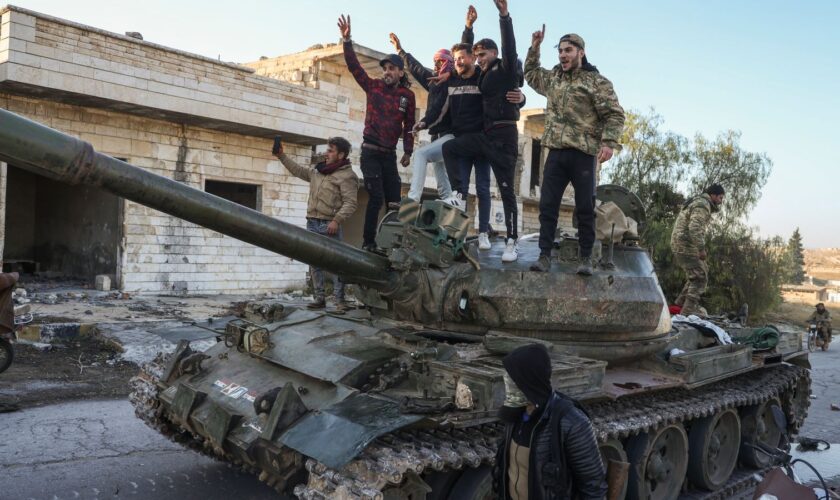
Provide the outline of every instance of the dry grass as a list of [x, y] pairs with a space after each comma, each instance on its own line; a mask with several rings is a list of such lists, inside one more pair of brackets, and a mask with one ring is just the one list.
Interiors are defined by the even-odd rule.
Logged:
[[[805, 329], [805, 322], [814, 310], [816, 301], [804, 302], [795, 302], [788, 299], [773, 311], [766, 315], [767, 322], [781, 322], [799, 326]], [[840, 304], [825, 302], [826, 307], [830, 312], [833, 320], [840, 319]]]

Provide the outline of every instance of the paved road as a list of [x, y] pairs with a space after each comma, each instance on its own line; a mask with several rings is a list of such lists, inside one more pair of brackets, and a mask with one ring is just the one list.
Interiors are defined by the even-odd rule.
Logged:
[[800, 435], [814, 438], [823, 439], [831, 443], [837, 443], [837, 447], [840, 448], [840, 411], [831, 411], [831, 404], [840, 405], [840, 341], [836, 341], [831, 344], [830, 350], [825, 352], [819, 351], [810, 354], [809, 359], [812, 366], [812, 397], [807, 418], [804, 425], [800, 431]]
[[0, 499], [42, 500], [120, 498], [155, 499], [278, 499], [277, 494], [252, 476], [183, 448], [152, 431], [134, 416], [132, 406], [126, 400], [77, 401], [0, 415]]
[[[125, 400], [76, 401], [0, 415], [0, 499], [34, 499], [39, 500], [120, 498], [167, 499], [276, 499], [277, 495], [252, 476], [183, 448], [163, 438], [134, 417], [131, 405]], [[812, 353], [813, 379], [811, 407], [801, 435], [835, 442], [834, 449], [824, 454], [806, 453], [801, 456], [814, 463], [829, 477], [840, 473], [840, 412], [830, 410], [831, 403], [840, 404], [840, 343], [836, 343], [829, 352]]]

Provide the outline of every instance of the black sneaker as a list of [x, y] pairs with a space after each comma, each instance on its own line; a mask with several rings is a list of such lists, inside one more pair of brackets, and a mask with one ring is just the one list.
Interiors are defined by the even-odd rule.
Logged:
[[312, 310], [316, 310], [323, 309], [326, 307], [326, 302], [324, 298], [317, 298], [311, 303], [307, 304], [307, 308]]
[[335, 309], [335, 313], [339, 314], [343, 314], [350, 310], [354, 309], [353, 305], [346, 301], [340, 301], [336, 303]]
[[532, 271], [541, 272], [547, 272], [550, 270], [551, 266], [550, 256], [546, 255], [540, 255], [537, 261], [529, 267]]
[[593, 273], [593, 269], [590, 261], [587, 259], [579, 265], [576, 272], [580, 275], [585, 276], [591, 276]]
[[379, 249], [375, 243], [364, 243], [362, 247], [363, 250], [374, 253], [379, 253]]

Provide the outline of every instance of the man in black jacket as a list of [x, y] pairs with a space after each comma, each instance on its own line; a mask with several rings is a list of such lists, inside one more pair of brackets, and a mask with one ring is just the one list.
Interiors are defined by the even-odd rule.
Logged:
[[478, 41], [473, 48], [477, 63], [481, 68], [478, 84], [481, 93], [483, 106], [482, 132], [463, 135], [443, 145], [443, 156], [452, 186], [459, 186], [464, 183], [460, 178], [459, 159], [463, 157], [483, 157], [489, 160], [502, 197], [507, 234], [505, 251], [502, 256], [502, 262], [512, 262], [518, 259], [517, 238], [518, 213], [514, 182], [515, 167], [518, 154], [518, 134], [519, 106], [506, 100], [506, 93], [521, 86], [521, 81], [512, 22], [508, 11], [507, 0], [494, 0], [500, 14], [502, 58], [498, 58], [498, 48], [493, 40], [485, 39]]
[[435, 55], [434, 60], [435, 64], [434, 69], [427, 68], [409, 53], [404, 50], [397, 34], [389, 33], [390, 41], [412, 75], [428, 93], [426, 115], [414, 126], [413, 133], [418, 134], [421, 130], [428, 129], [432, 142], [416, 150], [412, 162], [412, 177], [407, 198], [416, 202], [420, 202], [425, 183], [427, 164], [433, 163], [439, 198], [458, 208], [462, 208], [460, 198], [453, 195], [448, 176], [444, 167], [441, 150], [444, 143], [453, 138], [450, 118], [443, 108], [447, 98], [447, 80], [454, 69], [454, 60], [449, 50], [441, 49]]
[[502, 360], [505, 369], [506, 399], [499, 416], [506, 424], [505, 437], [497, 453], [494, 478], [498, 498], [506, 500], [556, 500], [565, 499], [602, 500], [607, 492], [606, 475], [590, 420], [584, 411], [573, 401], [551, 387], [551, 362], [546, 348], [535, 343], [517, 348]]

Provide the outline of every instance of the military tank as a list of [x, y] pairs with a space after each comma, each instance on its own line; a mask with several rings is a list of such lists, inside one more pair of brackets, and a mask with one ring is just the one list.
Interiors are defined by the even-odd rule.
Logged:
[[[403, 206], [383, 219], [376, 239], [383, 255], [359, 250], [96, 152], [89, 144], [0, 109], [0, 159], [31, 172], [71, 184], [87, 184], [213, 230], [327, 270], [356, 285], [356, 297], [364, 305], [342, 316], [278, 303], [250, 303], [241, 316], [218, 329], [218, 344], [200, 353], [183, 340], [170, 355], [161, 355], [132, 380], [131, 400], [138, 416], [154, 429], [190, 447], [243, 467], [278, 490], [305, 499], [340, 498], [383, 499], [464, 499], [489, 497], [495, 450], [503, 430], [495, 416], [505, 397], [502, 357], [517, 346], [538, 342], [551, 349], [553, 387], [580, 400], [591, 416], [605, 463], [609, 464], [612, 498], [725, 498], [752, 484], [754, 471], [769, 464], [750, 444], [778, 445], [781, 437], [770, 410], [773, 405], [783, 408], [793, 435], [806, 417], [810, 391], [809, 366], [801, 332], [781, 330], [773, 346], [730, 343], [693, 324], [672, 322], [649, 256], [633, 237], [613, 234], [600, 244], [600, 259], [591, 278], [575, 275], [579, 248], [574, 236], [557, 233], [551, 273], [530, 272], [527, 265], [537, 257], [537, 242], [523, 238], [519, 262], [501, 264], [501, 244], [481, 253], [467, 234], [470, 221], [464, 213], [435, 200]], [[599, 187], [599, 199], [613, 202], [640, 223], [645, 219], [638, 199], [622, 187]], [[729, 334], [748, 333], [739, 323], [726, 323]]]

